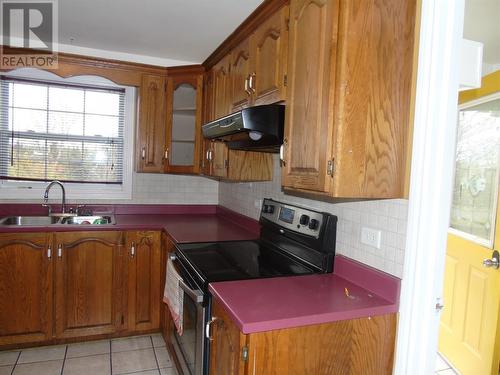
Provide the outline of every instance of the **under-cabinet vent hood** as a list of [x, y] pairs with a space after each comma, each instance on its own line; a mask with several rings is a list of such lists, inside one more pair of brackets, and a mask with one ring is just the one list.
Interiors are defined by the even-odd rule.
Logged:
[[270, 105], [264, 105], [246, 108], [240, 111], [203, 125], [202, 129], [204, 138], [225, 141], [230, 149], [244, 150], [266, 152], [278, 152], [283, 142], [284, 116], [285, 107], [283, 105], [274, 104]]

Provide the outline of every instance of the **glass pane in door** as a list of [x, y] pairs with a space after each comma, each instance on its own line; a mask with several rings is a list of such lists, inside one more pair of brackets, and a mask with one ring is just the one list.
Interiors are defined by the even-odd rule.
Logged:
[[189, 166], [194, 165], [194, 156], [196, 124], [196, 89], [189, 84], [181, 84], [174, 90], [172, 122], [172, 146], [170, 160], [170, 165]]
[[471, 239], [489, 246], [493, 245], [498, 185], [500, 134], [500, 95], [496, 95], [486, 100], [462, 106], [459, 112], [458, 125], [455, 176], [454, 189], [450, 222], [451, 227]]

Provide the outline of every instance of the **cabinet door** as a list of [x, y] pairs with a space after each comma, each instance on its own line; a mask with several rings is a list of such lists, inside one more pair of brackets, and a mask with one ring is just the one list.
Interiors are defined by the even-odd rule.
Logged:
[[166, 124], [165, 111], [165, 105], [166, 101], [165, 90], [166, 83], [164, 77], [153, 75], [144, 75], [141, 83], [139, 99], [139, 124], [137, 138], [137, 150], [136, 154], [137, 160], [137, 171], [151, 173], [155, 172], [159, 173], [163, 172], [164, 166], [163, 166], [165, 147], [165, 128]]
[[172, 173], [194, 174], [199, 172], [200, 163], [201, 141], [202, 98], [203, 82], [203, 77], [201, 74], [192, 76], [173, 76], [168, 79], [167, 110], [167, 115], [165, 163], [165, 172]]
[[246, 344], [247, 336], [241, 333], [224, 310], [215, 302], [211, 319], [215, 319], [211, 325], [211, 334], [213, 339], [211, 347], [209, 364], [210, 366], [210, 374], [217, 375], [243, 375], [245, 372], [245, 363], [242, 358], [242, 349]]
[[122, 314], [122, 272], [124, 265], [124, 249], [122, 232], [95, 232], [86, 232], [56, 233], [54, 243], [56, 247], [54, 251], [54, 258], [56, 265], [56, 282], [55, 286], [56, 304], [56, 334], [58, 338], [77, 337], [118, 332], [124, 323], [124, 318]]
[[268, 181], [272, 180], [273, 174], [273, 163], [272, 154], [268, 153], [237, 150], [228, 150], [227, 177], [229, 180], [236, 181]]
[[336, 34], [338, 15], [338, 0], [292, 0], [290, 8], [287, 103], [285, 119], [284, 166], [282, 174], [282, 186], [321, 192], [328, 192], [332, 182], [328, 175], [328, 163], [330, 159], [333, 137], [333, 127], [330, 89], [333, 84], [336, 43]]
[[237, 111], [249, 106], [251, 103], [251, 92], [249, 87], [250, 71], [250, 40], [246, 39], [237, 47], [231, 52], [230, 85], [231, 85], [230, 94], [231, 112]]
[[145, 231], [147, 232], [126, 232], [126, 245], [128, 252], [128, 274], [127, 278], [128, 292], [128, 331], [135, 331], [155, 329], [159, 329], [161, 291], [160, 290], [161, 251], [160, 232]]
[[51, 235], [47, 233], [22, 233], [17, 234], [0, 234], [0, 345], [42, 341], [52, 338], [52, 304], [53, 266], [52, 262], [53, 252], [50, 248], [50, 241]]
[[269, 104], [284, 100], [286, 99], [286, 73], [288, 37], [288, 28], [289, 6], [284, 6], [261, 25], [255, 32], [252, 37], [252, 64], [250, 84], [250, 89], [253, 93], [253, 100], [255, 105]]
[[212, 114], [212, 120], [214, 120], [229, 114], [230, 109], [229, 100], [229, 92], [230, 84], [229, 80], [230, 60], [231, 55], [227, 55], [218, 63], [212, 68], [212, 102], [213, 102], [211, 114]]
[[212, 144], [211, 165], [212, 163], [211, 170], [211, 176], [226, 178], [228, 174], [228, 149], [225, 143], [221, 142], [211, 142]]

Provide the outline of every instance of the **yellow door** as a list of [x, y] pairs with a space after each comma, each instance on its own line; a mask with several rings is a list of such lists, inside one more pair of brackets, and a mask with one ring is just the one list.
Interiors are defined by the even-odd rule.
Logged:
[[499, 375], [500, 347], [500, 271], [492, 260], [484, 264], [484, 259], [493, 259], [494, 250], [500, 250], [500, 209], [498, 204], [499, 192], [498, 185], [500, 151], [500, 70], [483, 78], [482, 88], [460, 94], [460, 102], [454, 191], [447, 250], [444, 286], [444, 308], [441, 316], [439, 350], [462, 375]]

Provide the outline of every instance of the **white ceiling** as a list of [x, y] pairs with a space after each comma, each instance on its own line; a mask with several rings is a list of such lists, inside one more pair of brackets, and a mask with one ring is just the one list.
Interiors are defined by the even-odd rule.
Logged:
[[85, 53], [98, 56], [151, 63], [162, 65], [189, 63], [199, 63], [209, 56], [220, 44], [263, 0], [90, 0], [59, 0], [59, 34], [60, 52]]
[[500, 0], [466, 0], [464, 30], [464, 38], [484, 43], [483, 58], [484, 63], [493, 65], [500, 64]]

